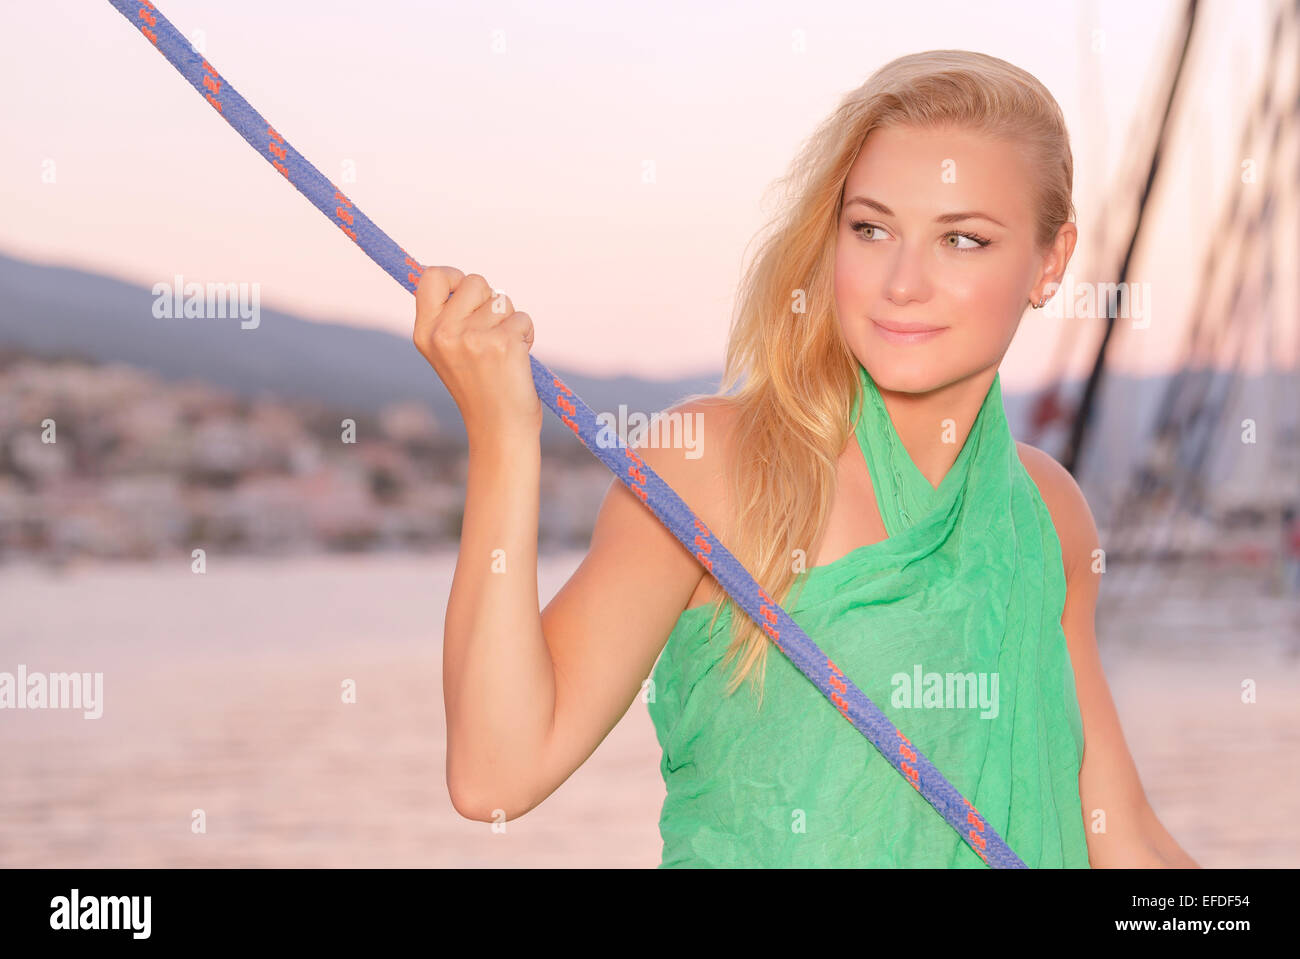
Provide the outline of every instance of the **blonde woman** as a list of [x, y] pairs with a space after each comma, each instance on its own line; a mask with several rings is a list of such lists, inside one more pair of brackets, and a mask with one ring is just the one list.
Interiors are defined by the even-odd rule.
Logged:
[[[998, 368], [1027, 307], [1041, 307], [1063, 275], [1074, 248], [1071, 152], [1061, 110], [1040, 81], [999, 58], [963, 51], [932, 51], [893, 60], [847, 97], [806, 143], [786, 179], [788, 200], [743, 279], [719, 395], [690, 398], [670, 411], [703, 418], [703, 457], [653, 445], [639, 451], [803, 629], [960, 791], [1029, 867], [1196, 866], [1158, 821], [1144, 794], [1099, 662], [1094, 630], [1099, 534], [1073, 477], [1044, 452], [1012, 440], [1003, 409]], [[660, 819], [664, 866], [985, 866], [983, 861], [921, 796], [779, 651], [666, 529], [620, 482], [612, 482], [599, 512], [588, 556], [543, 612], [536, 589], [541, 407], [530, 374], [531, 320], [476, 276], [445, 267], [425, 271], [418, 293], [414, 341], [457, 401], [470, 436], [464, 528], [446, 618], [444, 662], [448, 785], [456, 810], [474, 820], [522, 816], [554, 792], [599, 745], [647, 683], [667, 793]]]

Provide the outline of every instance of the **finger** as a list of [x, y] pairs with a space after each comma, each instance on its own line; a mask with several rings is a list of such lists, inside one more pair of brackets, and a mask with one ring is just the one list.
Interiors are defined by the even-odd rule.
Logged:
[[462, 271], [454, 267], [448, 266], [439, 266], [438, 269], [449, 279], [450, 285], [449, 296], [454, 295], [457, 288], [464, 279], [466, 275]]
[[[430, 342], [435, 329], [445, 327], [445, 331], [454, 337], [463, 329], [463, 320], [486, 294], [487, 280], [476, 274], [466, 275], [455, 267], [431, 266], [423, 271], [416, 292], [417, 312], [414, 337], [417, 344]], [[458, 291], [462, 293], [458, 303], [455, 295]]]
[[515, 313], [512, 301], [503, 291], [491, 291], [489, 297], [465, 319], [464, 329], [490, 329], [500, 325], [503, 321]]
[[493, 292], [490, 284], [481, 274], [473, 273], [463, 276], [452, 291], [449, 299], [442, 310], [457, 328], [465, 328], [467, 319], [473, 312], [491, 299]]
[[430, 328], [454, 288], [454, 282], [458, 285], [460, 278], [455, 276], [461, 272], [450, 267], [428, 266], [423, 268], [416, 290], [416, 317], [414, 334], [417, 344], [431, 332]]
[[456, 268], [430, 265], [423, 268], [416, 290], [417, 307], [431, 305], [441, 306], [463, 278], [464, 274]]
[[531, 318], [527, 312], [515, 312], [501, 324], [503, 329], [512, 340], [519, 340], [531, 348], [534, 341], [534, 326]]

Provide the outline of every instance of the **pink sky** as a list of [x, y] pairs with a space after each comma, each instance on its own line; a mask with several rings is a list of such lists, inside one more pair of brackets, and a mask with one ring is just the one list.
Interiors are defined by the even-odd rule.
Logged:
[[[482, 273], [535, 318], [537, 356], [549, 365], [596, 374], [680, 375], [720, 370], [731, 305], [747, 245], [763, 221], [765, 191], [840, 97], [888, 59], [925, 48], [964, 47], [1002, 56], [1037, 75], [1061, 102], [1072, 132], [1082, 241], [1071, 271], [1086, 277], [1100, 190], [1122, 161], [1154, 72], [1165, 60], [1175, 3], [928, 3], [921, 7], [851, 3], [435, 4], [378, 0], [364, 4], [159, 0], [161, 12], [202, 47], [223, 76], [387, 232], [418, 259]], [[0, 45], [0, 127], [7, 131], [0, 159], [0, 251], [105, 272], [146, 285], [181, 274], [191, 281], [258, 282], [263, 307], [410, 333], [412, 299], [352, 245], [240, 138], [106, 1], [45, 0], [12, 8]], [[1198, 45], [1197, 110], [1191, 111], [1140, 269], [1156, 300], [1153, 328], [1126, 336], [1114, 360], [1119, 368], [1146, 370], [1165, 364], [1180, 340], [1174, 325], [1185, 313], [1219, 196], [1238, 170], [1238, 100], [1250, 87], [1264, 31], [1264, 3], [1218, 3], [1202, 11], [1215, 48]], [[1060, 373], [1046, 361], [1066, 320], [1028, 313], [1003, 368], [1008, 390]], [[655, 183], [642, 182], [645, 162], [654, 164]], [[41, 182], [51, 160], [56, 182]]]

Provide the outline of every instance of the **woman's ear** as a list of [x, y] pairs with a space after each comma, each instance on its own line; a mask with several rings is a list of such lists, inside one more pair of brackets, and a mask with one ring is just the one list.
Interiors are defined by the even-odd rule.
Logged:
[[1077, 229], [1074, 223], [1068, 221], [1059, 228], [1053, 241], [1043, 256], [1038, 277], [1033, 289], [1041, 290], [1040, 296], [1051, 297], [1059, 287], [1077, 242]]

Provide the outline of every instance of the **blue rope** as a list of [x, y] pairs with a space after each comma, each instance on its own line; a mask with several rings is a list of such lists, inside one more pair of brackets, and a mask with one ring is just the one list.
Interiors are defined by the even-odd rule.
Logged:
[[[676, 493], [630, 447], [600, 443], [594, 412], [559, 378], [530, 354], [533, 380], [540, 398], [641, 502], [649, 508], [804, 675], [808, 677], [830, 701], [924, 797], [990, 867], [1025, 868], [1025, 864], [942, 774], [828, 658], [780, 606], [772, 599]], [[149, 0], [109, 0], [247, 141], [386, 272], [413, 293], [423, 269], [292, 146], [206, 61]]]

